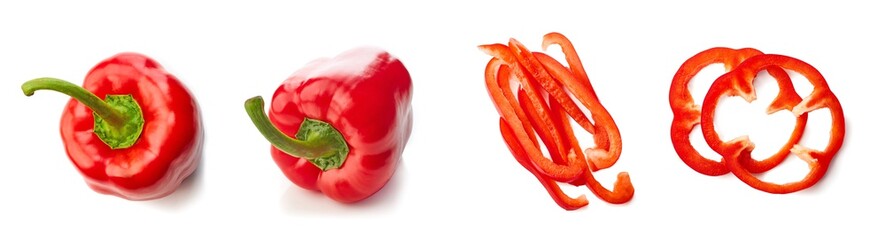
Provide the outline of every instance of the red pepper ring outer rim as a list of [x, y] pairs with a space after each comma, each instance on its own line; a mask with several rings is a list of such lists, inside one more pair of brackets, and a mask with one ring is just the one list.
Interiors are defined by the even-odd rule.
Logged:
[[698, 151], [690, 142], [689, 137], [695, 126], [701, 122], [701, 106], [697, 105], [690, 93], [688, 84], [702, 69], [713, 64], [722, 63], [727, 73], [746, 59], [753, 56], [763, 54], [760, 50], [749, 48], [736, 49], [721, 47], [715, 47], [700, 52], [687, 59], [680, 67], [673, 78], [669, 94], [669, 101], [674, 117], [672, 122], [670, 135], [675, 151], [684, 163], [695, 171], [705, 175], [714, 176], [724, 175], [730, 172], [723, 161], [718, 161], [704, 157]]
[[[837, 98], [830, 90], [824, 78], [819, 71], [809, 64], [798, 59], [787, 56], [771, 54], [765, 54], [749, 58], [743, 62], [730, 75], [723, 78], [753, 78], [760, 70], [772, 67], [778, 67], [796, 72], [807, 78], [814, 88], [812, 93], [791, 109], [795, 116], [807, 115], [808, 112], [827, 107], [831, 112], [832, 122], [830, 138], [827, 146], [821, 151], [812, 149], [796, 144], [791, 150], [809, 165], [810, 171], [801, 181], [779, 184], [763, 181], [752, 174], [739, 163], [743, 160], [750, 157], [749, 151], [742, 150], [735, 154], [724, 154], [726, 165], [735, 176], [753, 188], [766, 192], [777, 194], [785, 194], [799, 191], [815, 185], [826, 173], [833, 158], [842, 146], [845, 135], [845, 121], [842, 107]], [[703, 117], [702, 122], [712, 121], [712, 118]]]

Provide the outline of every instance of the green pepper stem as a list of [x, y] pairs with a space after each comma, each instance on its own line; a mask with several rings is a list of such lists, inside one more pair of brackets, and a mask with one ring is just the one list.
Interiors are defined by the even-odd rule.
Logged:
[[84, 88], [60, 79], [52, 78], [37, 78], [24, 83], [21, 88], [26, 96], [32, 96], [36, 90], [53, 90], [67, 95], [77, 100], [89, 108], [100, 117], [114, 127], [122, 127], [125, 121], [123, 114], [94, 94]]
[[321, 121], [306, 118], [303, 122], [295, 138], [289, 137], [274, 126], [264, 111], [264, 102], [262, 97], [258, 96], [248, 99], [245, 103], [245, 108], [253, 123], [262, 135], [276, 148], [290, 155], [297, 157], [305, 158], [319, 168], [324, 171], [331, 169], [339, 168], [343, 163], [348, 154], [349, 149], [340, 132], [329, 124]]

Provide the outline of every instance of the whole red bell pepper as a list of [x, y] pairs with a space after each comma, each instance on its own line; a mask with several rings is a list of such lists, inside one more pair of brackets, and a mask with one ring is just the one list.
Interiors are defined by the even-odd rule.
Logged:
[[51, 90], [60, 92], [72, 97], [64, 109], [61, 121], [61, 134], [68, 156], [84, 177], [89, 187], [100, 193], [113, 195], [132, 200], [145, 200], [163, 197], [174, 192], [181, 182], [194, 172], [202, 153], [202, 123], [197, 104], [185, 86], [176, 78], [167, 72], [154, 60], [136, 53], [121, 53], [99, 63], [87, 75], [82, 87], [54, 78], [39, 78], [23, 83], [22, 88], [25, 95], [30, 96], [37, 90]]
[[411, 77], [405, 67], [399, 60], [383, 50], [371, 48], [358, 48], [343, 53], [331, 59], [321, 59], [311, 62], [288, 78], [275, 92], [269, 111], [270, 118], [264, 114], [263, 100], [260, 96], [249, 99], [245, 104], [246, 111], [258, 129], [272, 145], [271, 155], [286, 177], [302, 188], [318, 191], [337, 201], [345, 203], [356, 202], [367, 198], [381, 189], [392, 176], [411, 133], [412, 123], [411, 99], [412, 95]]

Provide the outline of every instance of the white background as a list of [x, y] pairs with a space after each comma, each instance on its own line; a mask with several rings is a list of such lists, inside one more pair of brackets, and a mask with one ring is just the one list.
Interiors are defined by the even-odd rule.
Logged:
[[[380, 237], [541, 237], [589, 239], [677, 237], [691, 239], [864, 236], [883, 239], [884, 202], [882, 142], [883, 64], [884, 47], [882, 7], [845, 1], [835, 4], [759, 1], [686, 2], [664, 1], [607, 3], [486, 1], [482, 3], [416, 2], [387, 3], [317, 1], [323, 3], [184, 3], [160, 1], [143, 2], [0, 2], [0, 100], [4, 112], [0, 125], [0, 239], [83, 236], [100, 239], [143, 239], [163, 237], [251, 237], [297, 239]], [[679, 160], [668, 138], [672, 115], [667, 96], [672, 76], [683, 61], [699, 51], [715, 46], [746, 47], [798, 57], [822, 71], [845, 108], [847, 127], [845, 143], [827, 176], [813, 188], [789, 195], [774, 195], [754, 190], [731, 175], [711, 178], [694, 172]], [[267, 143], [254, 128], [243, 110], [243, 100], [259, 94], [269, 99], [279, 83], [305, 63], [361, 45], [380, 46], [399, 56], [413, 75], [415, 129], [393, 181], [373, 198], [356, 205], [341, 205], [315, 193], [306, 192], [287, 181], [270, 158]], [[59, 119], [67, 96], [42, 91], [29, 98], [20, 93], [21, 82], [46, 75], [80, 83], [88, 70], [99, 61], [124, 50], [150, 55], [187, 85], [201, 104], [206, 133], [204, 160], [197, 175], [169, 197], [157, 201], [133, 202], [92, 192], [68, 160], [59, 136]], [[562, 32], [573, 41], [601, 100], [617, 122], [623, 136], [624, 154], [614, 167], [596, 174], [609, 187], [619, 171], [629, 171], [637, 192], [633, 200], [624, 206], [604, 203], [582, 188], [567, 188], [570, 194], [588, 194], [590, 206], [570, 213], [557, 207], [538, 182], [513, 159], [499, 136], [497, 114], [485, 90], [482, 71], [489, 58], [474, 47], [479, 44], [504, 43], [512, 36], [533, 50], [540, 51], [541, 36], [552, 31]], [[739, 99], [727, 99], [721, 108], [737, 117], [718, 118], [718, 128], [731, 137], [749, 133], [762, 151], [771, 153], [791, 129], [793, 118], [783, 112], [768, 119], [761, 111], [776, 89], [769, 81], [758, 81], [760, 100], [749, 106]], [[812, 115], [804, 144], [824, 146], [830, 120], [825, 110]], [[765, 178], [782, 182], [800, 179], [806, 172], [805, 164], [793, 158]], [[693, 83], [695, 98], [700, 101], [709, 84], [722, 70], [709, 68]], [[808, 83], [800, 79], [794, 81], [801, 93], [809, 93]], [[699, 133], [693, 138], [704, 147]], [[548, 53], [560, 57], [556, 47]]]

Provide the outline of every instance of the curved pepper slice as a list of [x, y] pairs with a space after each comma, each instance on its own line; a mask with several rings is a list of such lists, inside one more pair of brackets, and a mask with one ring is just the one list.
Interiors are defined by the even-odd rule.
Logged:
[[[549, 46], [555, 44], [559, 46], [564, 55], [570, 70], [573, 75], [584, 85], [585, 89], [589, 94], [589, 98], [595, 101], [599, 101], [592, 85], [580, 59], [573, 45], [570, 40], [560, 33], [552, 32], [543, 36], [542, 50], [546, 51]], [[593, 135], [596, 146], [601, 149], [609, 149], [609, 140], [607, 134], [596, 134], [600, 131], [605, 131], [603, 126], [595, 123], [593, 131], [587, 131]], [[547, 70], [552, 71], [549, 64], [544, 63], [554, 59], [544, 54], [538, 53], [534, 53], [544, 65], [548, 65]], [[596, 123], [598, 117], [592, 113], [592, 118]], [[596, 168], [603, 166], [592, 166]], [[560, 65], [558, 61], [553, 61]], [[606, 115], [609, 115], [607, 111]], [[592, 169], [595, 171], [598, 169]], [[544, 59], [549, 58], [549, 60]]]
[[81, 87], [64, 81], [52, 78], [42, 78], [29, 81], [21, 85], [25, 95], [30, 96], [37, 90], [55, 90], [71, 96], [64, 110], [61, 120], [61, 134], [68, 156], [83, 176], [89, 187], [99, 193], [108, 194], [131, 200], [146, 200], [164, 197], [174, 192], [181, 183], [195, 171], [202, 154], [203, 138], [202, 122], [198, 106], [190, 92], [177, 78], [170, 74], [158, 63], [149, 57], [135, 53], [121, 53], [102, 61], [89, 71]]
[[[590, 171], [585, 171], [584, 177], [580, 183], [573, 182], [570, 184], [577, 185], [585, 184], [593, 194], [594, 193], [600, 199], [610, 203], [617, 204], [624, 203], [632, 199], [634, 192], [634, 188], [627, 172], [619, 172], [612, 191], [608, 190], [599, 183], [591, 172], [595, 169], [591, 168]], [[549, 98], [549, 103], [551, 107], [551, 111], [555, 113], [552, 116], [558, 126], [557, 127], [567, 133], [574, 132], [572, 128], [565, 112], [555, 100]], [[571, 148], [568, 153], [567, 157], [579, 159], [584, 159], [579, 142], [575, 136], [571, 134], [562, 134], [567, 137], [566, 141], [569, 142]]]
[[[529, 121], [533, 129], [538, 129], [539, 137], [547, 148], [553, 162], [560, 164], [567, 164], [566, 147], [564, 141], [563, 132], [559, 130], [552, 132], [548, 131], [544, 126], [545, 122], [541, 119], [551, 119], [552, 123], [556, 120], [551, 113], [551, 109], [545, 108], [541, 110], [541, 114], [533, 110], [528, 96], [523, 89], [518, 89], [518, 98], [519, 104], [523, 111], [527, 112], [529, 117]], [[576, 160], [574, 164], [580, 164], [580, 160]], [[557, 125], [552, 126], [557, 127]]]
[[554, 78], [562, 83], [590, 112], [595, 123], [597, 130], [593, 132], [597, 146], [594, 148], [589, 148], [583, 151], [586, 157], [589, 165], [593, 171], [608, 168], [615, 164], [620, 156], [622, 149], [620, 133], [614, 120], [608, 112], [597, 99], [595, 95], [588, 90], [570, 73], [568, 69], [551, 57], [544, 54], [535, 54], [538, 60], [548, 72], [555, 76]]
[[582, 195], [576, 198], [573, 198], [566, 195], [555, 181], [542, 174], [536, 170], [529, 160], [524, 150], [515, 136], [514, 132], [503, 118], [500, 118], [500, 131], [508, 147], [512, 154], [523, 167], [534, 175], [545, 188], [555, 202], [561, 207], [567, 210], [574, 210], [585, 206], [589, 203], [586, 196]]
[[[705, 134], [706, 141], [724, 157], [725, 164], [734, 175], [747, 184], [759, 190], [771, 193], [783, 194], [803, 190], [817, 183], [825, 174], [833, 158], [842, 145], [845, 132], [845, 123], [842, 107], [836, 97], [831, 91], [824, 78], [817, 69], [802, 61], [788, 56], [770, 54], [753, 56], [744, 61], [734, 70], [722, 76], [715, 81], [714, 86], [710, 89], [703, 105], [701, 122], [703, 130], [712, 134]], [[797, 155], [809, 165], [810, 171], [801, 181], [783, 184], [777, 184], [763, 181], [753, 175], [742, 163], [750, 161], [750, 152], [753, 148], [753, 144], [746, 138], [740, 138], [724, 143], [713, 129], [714, 109], [719, 96], [724, 95], [739, 95], [750, 101], [754, 99], [753, 80], [758, 72], [772, 67], [776, 67], [794, 71], [799, 73], [808, 79], [814, 88], [810, 95], [800, 100], [796, 93], [786, 92], [782, 91], [770, 107], [770, 111], [784, 109], [791, 110], [798, 119], [803, 118], [804, 122], [808, 112], [827, 107], [831, 111], [832, 125], [829, 143], [824, 150], [818, 151], [796, 144], [790, 151]], [[795, 129], [791, 137], [791, 142], [798, 143], [803, 128]], [[780, 81], [779, 86], [784, 90], [788, 88], [793, 89], [789, 81], [784, 83]]]
[[[563, 50], [572, 71], [543, 53], [531, 52], [515, 39], [510, 40], [508, 46], [500, 44], [481, 45], [479, 49], [494, 57], [487, 65], [486, 72], [487, 90], [502, 118], [500, 122], [502, 134], [514, 155], [520, 160], [519, 154], [527, 155], [536, 168], [528, 170], [538, 177], [554, 199], [564, 208], [569, 210], [588, 204], [582, 195], [580, 201], [564, 196], [555, 181], [566, 182], [575, 185], [586, 185], [598, 198], [611, 203], [625, 203], [633, 197], [634, 189], [628, 174], [623, 172], [619, 174], [612, 191], [607, 190], [594, 177], [592, 172], [612, 166], [621, 154], [621, 142], [619, 131], [612, 118], [600, 103], [590, 84], [578, 58], [568, 39], [557, 33], [552, 33], [546, 36], [546, 46], [550, 44], [564, 44]], [[570, 117], [589, 133], [593, 134], [597, 145], [582, 152], [571, 128]], [[574, 179], [558, 179], [540, 164], [559, 167], [561, 169], [577, 166], [580, 174]], [[550, 160], [543, 157], [536, 140], [527, 138], [534, 138], [536, 132], [551, 156]], [[570, 97], [569, 92], [592, 113], [593, 124]], [[510, 86], [512, 77], [519, 81], [520, 86], [515, 97]]]
[[[517, 63], [535, 80], [542, 86], [549, 96], [555, 98], [569, 115], [581, 126], [590, 132], [594, 132], [595, 127], [593, 125], [579, 108], [559, 86], [550, 74], [543, 68], [539, 62], [527, 48], [515, 39], [511, 38], [508, 45], [516, 61], [511, 63]], [[532, 100], [535, 107], [540, 107], [545, 104], [540, 101], [541, 97], [533, 93], [534, 91], [527, 92], [532, 99], [539, 99], [539, 101]], [[533, 84], [523, 83], [527, 85]]]
[[267, 117], [264, 113], [263, 100], [259, 97], [249, 99], [245, 104], [246, 111], [258, 129], [272, 145], [271, 152], [275, 162], [291, 182], [305, 189], [318, 190], [333, 200], [344, 203], [351, 203], [367, 199], [385, 186], [394, 174], [411, 134], [412, 126], [412, 79], [403, 63], [396, 57], [384, 50], [375, 48], [357, 48], [342, 53], [333, 58], [317, 60], [297, 71], [278, 87], [273, 96]]
[[[671, 138], [674, 148], [681, 160], [694, 170], [705, 175], [718, 176], [731, 172], [725, 165], [725, 161], [717, 161], [703, 157], [690, 143], [689, 136], [694, 127], [701, 122], [701, 107], [695, 104], [688, 88], [689, 81], [706, 66], [717, 63], [723, 63], [727, 73], [748, 58], [763, 54], [758, 50], [750, 48], [736, 49], [717, 47], [700, 52], [683, 63], [675, 75], [672, 82], [669, 97], [670, 104], [674, 115], [671, 128]], [[799, 139], [799, 135], [805, 127], [806, 116], [797, 119], [793, 137], [776, 153], [765, 159], [759, 161], [751, 159], [742, 161], [743, 166], [753, 173], [765, 172], [775, 167], [786, 159], [790, 146], [795, 143], [794, 138]], [[785, 103], [799, 98], [790, 82], [789, 76], [781, 68], [767, 68], [766, 70], [776, 79], [781, 87], [779, 97], [770, 105], [768, 114], [783, 109]], [[706, 135], [711, 133], [708, 131], [702, 131]], [[705, 97], [713, 97], [709, 94]], [[716, 96], [717, 101], [720, 96]]]
[[[498, 68], [502, 67], [506, 62], [494, 57], [487, 65], [486, 70], [486, 81], [487, 89], [500, 114], [508, 123], [511, 128], [513, 128], [518, 140], [527, 153], [531, 161], [539, 170], [543, 174], [557, 181], [568, 182], [572, 181], [582, 176], [583, 168], [578, 164], [559, 165], [546, 158], [534, 143], [530, 140], [529, 130], [524, 129], [524, 123], [529, 122], [528, 119], [519, 107], [513, 108], [508, 98], [499, 84]], [[518, 77], [524, 80], [526, 76], [522, 74], [522, 71], [510, 71]], [[492, 48], [501, 48], [490, 45], [485, 46]]]

